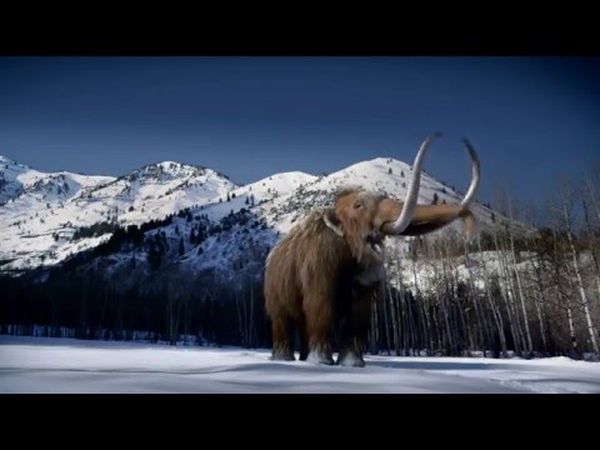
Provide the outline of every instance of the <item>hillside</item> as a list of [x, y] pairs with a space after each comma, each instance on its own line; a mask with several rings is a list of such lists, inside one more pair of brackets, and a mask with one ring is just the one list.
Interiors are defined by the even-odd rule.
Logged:
[[227, 178], [210, 169], [186, 165], [168, 161], [149, 165], [118, 178], [102, 176], [88, 176], [66, 172], [46, 173], [37, 171], [2, 157], [0, 167], [0, 197], [3, 201], [0, 211], [0, 226], [3, 230], [3, 238], [0, 244], [0, 270], [4, 272], [29, 270], [42, 266], [51, 266], [75, 254], [93, 248], [109, 239], [113, 230], [118, 226], [138, 225], [153, 220], [159, 220], [182, 209], [208, 203], [236, 188]]
[[[136, 269], [145, 275], [174, 265], [193, 273], [213, 269], [227, 279], [250, 262], [261, 266], [265, 255], [280, 236], [286, 233], [314, 208], [331, 204], [335, 192], [342, 187], [355, 186], [403, 199], [413, 172], [410, 165], [392, 158], [381, 158], [360, 162], [326, 176], [315, 176], [300, 172], [279, 173], [243, 186], [236, 186], [225, 176], [210, 169], [169, 161], [148, 165], [119, 177], [86, 176], [67, 172], [43, 173], [3, 158], [2, 195], [5, 202], [0, 208], [0, 225], [4, 230], [4, 238], [0, 246], [0, 271], [17, 273], [42, 267], [49, 267], [107, 243], [116, 230], [161, 221], [151, 226], [145, 226], [142, 239], [137, 238], [135, 245], [125, 242], [112, 243], [109, 251], [102, 251], [102, 261], [95, 261], [112, 272], [136, 260]], [[423, 172], [419, 202], [425, 204], [459, 201], [464, 195]], [[492, 222], [493, 211], [476, 203], [472, 208], [483, 227]], [[404, 239], [387, 239], [388, 246], [402, 247]], [[161, 254], [158, 262], [150, 264], [152, 252]], [[447, 232], [452, 226], [439, 232]]]

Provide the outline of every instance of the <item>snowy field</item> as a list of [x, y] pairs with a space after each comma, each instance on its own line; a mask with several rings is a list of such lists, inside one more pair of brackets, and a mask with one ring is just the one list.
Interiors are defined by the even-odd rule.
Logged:
[[518, 359], [500, 360], [477, 358], [427, 358], [366, 356], [367, 367], [361, 369], [332, 366], [317, 366], [304, 362], [271, 362], [267, 350], [247, 350], [236, 348], [174, 347], [150, 344], [77, 340], [71, 339], [0, 336], [0, 392], [5, 393], [298, 393], [600, 393], [600, 363], [576, 361], [561, 357], [526, 361]]

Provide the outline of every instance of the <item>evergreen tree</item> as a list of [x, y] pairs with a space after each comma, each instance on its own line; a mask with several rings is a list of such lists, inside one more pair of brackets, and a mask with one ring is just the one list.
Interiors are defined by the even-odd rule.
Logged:
[[156, 271], [160, 266], [162, 258], [162, 248], [158, 243], [153, 243], [150, 248], [148, 255], [148, 263], [150, 267], [151, 271]]

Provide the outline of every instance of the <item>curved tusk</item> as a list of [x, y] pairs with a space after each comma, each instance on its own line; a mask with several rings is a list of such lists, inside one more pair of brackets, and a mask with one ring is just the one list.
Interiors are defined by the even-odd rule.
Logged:
[[471, 181], [467, 192], [460, 204], [464, 208], [468, 207], [474, 198], [479, 185], [480, 179], [480, 162], [477, 154], [471, 143], [464, 137], [463, 142], [472, 162], [472, 172]]
[[421, 170], [424, 156], [430, 145], [434, 137], [440, 137], [441, 133], [438, 132], [426, 138], [422, 144], [415, 158], [413, 166], [413, 177], [405, 199], [401, 214], [390, 227], [391, 234], [400, 234], [407, 228], [411, 221], [417, 204], [420, 185]]

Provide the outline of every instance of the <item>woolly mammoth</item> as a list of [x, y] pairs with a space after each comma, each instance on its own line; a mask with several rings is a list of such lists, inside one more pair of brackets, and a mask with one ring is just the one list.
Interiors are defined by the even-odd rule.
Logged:
[[378, 285], [384, 274], [383, 240], [387, 236], [412, 236], [432, 232], [459, 218], [464, 219], [467, 236], [473, 233], [475, 221], [468, 207], [475, 195], [479, 182], [479, 162], [475, 151], [468, 141], [464, 142], [472, 162], [472, 179], [466, 195], [460, 204], [417, 205], [423, 158], [434, 136], [430, 136], [421, 145], [414, 162], [412, 179], [403, 202], [360, 189], [347, 189], [338, 193], [333, 207], [313, 211], [304, 222], [297, 226], [272, 249], [266, 260], [264, 290], [266, 311], [271, 320], [273, 344], [272, 360], [294, 360], [294, 326], [298, 328], [300, 339], [300, 359], [323, 364], [333, 364], [333, 349], [339, 349], [337, 364], [364, 367], [363, 350], [369, 328], [371, 304]]

